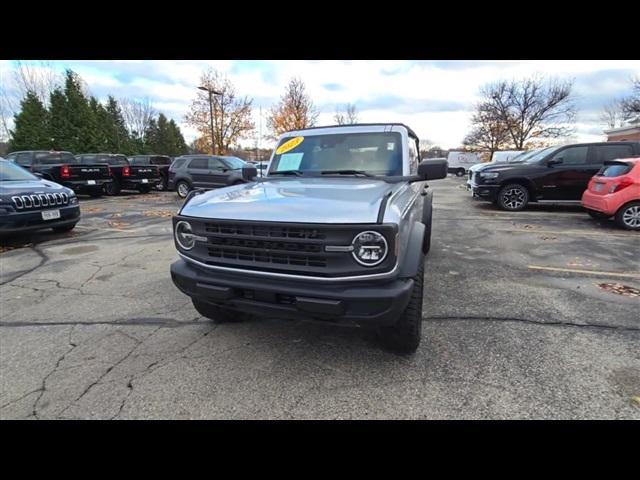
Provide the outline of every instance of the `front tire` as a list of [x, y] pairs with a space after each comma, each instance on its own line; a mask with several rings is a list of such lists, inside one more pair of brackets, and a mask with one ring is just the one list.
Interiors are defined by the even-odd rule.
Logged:
[[464, 169], [458, 169], [455, 174], [457, 177], [461, 177], [465, 175], [465, 173]]
[[622, 228], [634, 231], [640, 231], [640, 202], [636, 201], [625, 205], [616, 212], [615, 219], [616, 224]]
[[508, 184], [501, 188], [498, 194], [498, 204], [501, 209], [509, 211], [521, 211], [526, 207], [529, 201], [529, 191], [525, 186], [518, 184]]
[[382, 327], [379, 332], [381, 340], [385, 346], [397, 354], [406, 355], [414, 353], [417, 349], [421, 341], [422, 319], [423, 289], [424, 265], [424, 256], [421, 256], [419, 269], [414, 279], [414, 284], [409, 303], [395, 325], [387, 327]]
[[215, 323], [236, 323], [247, 319], [249, 315], [245, 313], [238, 312], [214, 305], [209, 304], [196, 299], [192, 297], [192, 303], [197, 312], [202, 316], [211, 320]]
[[190, 189], [190, 185], [185, 181], [180, 181], [176, 183], [176, 191], [179, 197], [182, 198], [186, 198], [189, 193]]
[[139, 188], [138, 186], [138, 191], [142, 194], [146, 194], [150, 192], [151, 191], [151, 187], [149, 186], [140, 186]]

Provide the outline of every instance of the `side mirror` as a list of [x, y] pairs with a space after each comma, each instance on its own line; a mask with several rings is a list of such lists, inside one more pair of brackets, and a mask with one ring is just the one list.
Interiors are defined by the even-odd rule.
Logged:
[[552, 167], [553, 165], [562, 164], [563, 162], [563, 158], [561, 157], [559, 158], [555, 158], [548, 161], [547, 164], [548, 167]]
[[252, 166], [247, 166], [242, 168], [242, 177], [247, 180], [253, 180], [257, 177], [258, 173], [258, 171], [256, 167]]
[[447, 177], [448, 164], [448, 160], [438, 159], [424, 159], [418, 166], [418, 175], [421, 179], [426, 180], [430, 180], [443, 179]]

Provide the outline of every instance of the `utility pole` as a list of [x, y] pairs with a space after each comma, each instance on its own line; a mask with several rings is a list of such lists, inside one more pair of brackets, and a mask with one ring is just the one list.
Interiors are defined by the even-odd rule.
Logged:
[[[211, 149], [212, 156], [216, 153], [215, 150], [214, 119], [213, 108], [213, 94], [222, 96], [223, 94], [222, 92], [218, 92], [209, 87], [203, 86], [199, 86], [198, 89], [208, 92], [209, 97], [210, 115], [211, 141], [212, 142]], [[221, 120], [222, 126], [224, 120], [223, 113], [224, 115], [223, 105], [221, 105]], [[223, 133], [224, 133], [221, 126], [221, 137]]]

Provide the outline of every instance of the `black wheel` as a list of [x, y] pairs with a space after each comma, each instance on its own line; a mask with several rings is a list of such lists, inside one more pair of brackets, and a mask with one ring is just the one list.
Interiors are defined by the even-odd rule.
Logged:
[[414, 284], [409, 303], [395, 325], [387, 327], [382, 327], [379, 332], [382, 342], [390, 349], [396, 353], [401, 354], [410, 354], [416, 351], [421, 341], [422, 319], [423, 287], [424, 265], [424, 256], [421, 255], [420, 266], [414, 279]]
[[151, 186], [145, 185], [147, 186], [140, 186], [138, 187], [138, 191], [143, 194], [146, 194], [150, 192], [151, 190]]
[[214, 305], [209, 304], [196, 299], [192, 297], [192, 302], [194, 307], [199, 314], [214, 321], [216, 323], [228, 323], [239, 322], [247, 319], [249, 315], [245, 313], [235, 311]]
[[615, 221], [617, 225], [627, 230], [640, 231], [640, 202], [636, 201], [623, 206], [615, 213]]
[[121, 191], [121, 187], [118, 181], [114, 180], [112, 182], [106, 183], [104, 187], [104, 191], [107, 195], [111, 196], [118, 195]]
[[527, 188], [519, 184], [510, 184], [503, 187], [498, 194], [498, 204], [503, 210], [514, 211], [518, 211], [522, 210], [527, 206], [529, 199], [529, 193]]
[[61, 233], [68, 232], [74, 229], [76, 225], [76, 223], [73, 223], [73, 224], [62, 226], [57, 227], [53, 227], [52, 230], [56, 233]]
[[604, 213], [592, 210], [587, 210], [587, 213], [594, 219], [605, 219], [609, 218], [610, 215], [604, 214]]
[[179, 197], [184, 198], [189, 194], [190, 189], [191, 189], [189, 184], [185, 181], [180, 181], [176, 183], [176, 191]]
[[455, 174], [457, 177], [461, 177], [465, 175], [465, 173], [464, 169], [458, 169]]
[[99, 189], [94, 189], [92, 190], [91, 190], [87, 193], [93, 198], [98, 198], [102, 196], [103, 195], [103, 191]]

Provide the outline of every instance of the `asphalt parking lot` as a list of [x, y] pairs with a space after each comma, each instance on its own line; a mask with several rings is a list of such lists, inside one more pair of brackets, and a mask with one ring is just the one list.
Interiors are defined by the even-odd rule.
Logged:
[[434, 226], [432, 246], [425, 268], [424, 340], [415, 356], [400, 357], [381, 349], [372, 332], [269, 318], [255, 319], [245, 323], [216, 325], [196, 313], [189, 299], [172, 286], [168, 265], [177, 258], [171, 236], [170, 217], [182, 203], [172, 192], [81, 200], [83, 219], [72, 233], [60, 235], [42, 233], [3, 242], [0, 255], [0, 382], [0, 419], [93, 419], [397, 419], [640, 419], [640, 297], [625, 293], [623, 286], [640, 289], [640, 235], [620, 230], [608, 222], [595, 223], [576, 206], [534, 206], [526, 212], [508, 213], [471, 199], [459, 177], [432, 182], [434, 193]]

